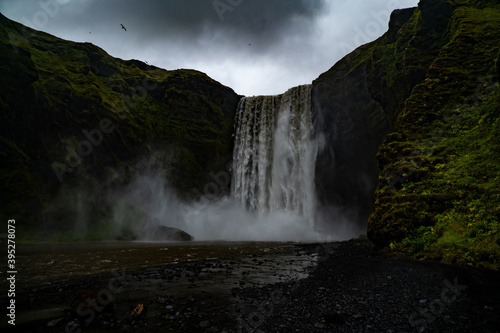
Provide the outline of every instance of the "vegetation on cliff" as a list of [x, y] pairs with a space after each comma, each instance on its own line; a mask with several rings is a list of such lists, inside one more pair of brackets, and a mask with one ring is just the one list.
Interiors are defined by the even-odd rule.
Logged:
[[[499, 97], [500, 5], [495, 1], [421, 0], [417, 8], [397, 10], [392, 13], [388, 32], [374, 42], [359, 47], [314, 81], [313, 96], [320, 122], [328, 120], [323, 129], [331, 140], [328, 145], [342, 145], [318, 156], [318, 163], [323, 170], [319, 174], [327, 175], [319, 180], [319, 195], [329, 191], [332, 206], [339, 207], [345, 212], [345, 207], [360, 207], [360, 198], [372, 200], [367, 233], [378, 249], [449, 262], [498, 268], [500, 264], [500, 138], [499, 133], [500, 102]], [[367, 153], [376, 145], [379, 173], [374, 173], [371, 158]], [[330, 176], [343, 169], [347, 171], [340, 176]], [[374, 197], [366, 194], [372, 188], [376, 188]], [[338, 220], [338, 209], [330, 216]]]
[[[485, 2], [463, 1], [422, 1], [410, 19], [399, 31], [394, 55], [408, 62], [407, 51], [413, 47], [421, 48], [423, 44], [414, 40], [427, 36], [431, 42], [421, 58], [416, 51], [410, 55], [421, 61], [418, 68], [425, 69], [423, 79], [412, 88], [400, 111], [393, 113], [394, 130], [381, 147], [377, 156], [382, 170], [375, 196], [375, 209], [369, 220], [368, 235], [380, 247], [387, 247], [396, 252], [427, 258], [443, 260], [447, 262], [495, 267], [500, 266], [500, 235], [499, 231], [500, 205], [500, 94], [498, 82], [500, 39], [500, 6]], [[432, 13], [441, 15], [442, 29], [436, 29], [436, 18], [432, 19]], [[385, 76], [392, 77], [394, 73], [389, 72]], [[406, 67], [413, 66], [411, 61]]]
[[[2, 120], [0, 124], [1, 156], [0, 181], [2, 185], [2, 218], [23, 221], [23, 230], [44, 229], [60, 230], [77, 214], [68, 207], [75, 206], [76, 198], [69, 193], [56, 217], [52, 213], [51, 204], [59, 191], [64, 188], [81, 189], [97, 184], [100, 190], [125, 184], [132, 175], [150, 166], [139, 163], [141, 159], [149, 158], [156, 168], [168, 174], [172, 187], [185, 197], [192, 197], [195, 189], [202, 192], [211, 172], [224, 170], [232, 154], [232, 137], [234, 115], [239, 98], [231, 89], [194, 70], [165, 70], [134, 60], [125, 61], [111, 57], [101, 49], [91, 44], [66, 41], [39, 31], [32, 30], [0, 15], [0, 101]], [[96, 221], [106, 219], [109, 214], [96, 189], [94, 201], [95, 211], [90, 219]]]
[[[325, 135], [325, 149], [319, 153], [316, 166], [316, 183], [322, 216], [368, 224], [367, 233], [378, 249], [448, 262], [496, 268], [500, 267], [500, 86], [500, 5], [494, 0], [421, 0], [418, 7], [392, 12], [388, 32], [375, 41], [358, 48], [313, 82], [312, 101], [318, 126]], [[94, 189], [95, 197], [84, 198], [93, 207], [86, 218], [93, 221], [104, 221], [110, 216], [96, 189], [123, 187], [134, 173], [144, 172], [152, 164], [169, 175], [173, 187], [186, 197], [192, 197], [191, 189], [202, 191], [212, 172], [224, 170], [231, 157], [234, 112], [240, 96], [195, 70], [166, 71], [135, 60], [125, 61], [113, 58], [92, 44], [68, 42], [27, 28], [0, 16], [0, 104], [2, 119], [0, 126], [1, 153], [0, 180], [2, 187], [0, 217], [21, 219], [27, 227], [53, 230], [76, 218], [74, 207], [82, 188]], [[327, 220], [324, 229], [335, 232], [335, 225]], [[130, 209], [131, 216], [141, 218], [144, 214]], [[145, 156], [151, 159], [146, 165], [138, 163]], [[99, 234], [105, 223], [93, 229]]]

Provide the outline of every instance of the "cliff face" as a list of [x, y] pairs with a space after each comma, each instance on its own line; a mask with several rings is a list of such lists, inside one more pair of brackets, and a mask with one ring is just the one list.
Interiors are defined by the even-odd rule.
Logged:
[[[334, 220], [345, 220], [356, 223], [361, 228], [366, 227], [366, 222], [373, 209], [373, 194], [378, 183], [379, 170], [376, 154], [386, 135], [396, 128], [397, 119], [414, 86], [423, 81], [427, 69], [442, 46], [442, 29], [438, 32], [431, 31], [433, 26], [427, 26], [420, 22], [418, 9], [411, 8], [392, 12], [388, 32], [377, 40], [358, 48], [313, 82], [313, 107], [317, 116], [318, 131], [325, 133], [326, 148], [319, 153], [316, 170], [316, 185], [324, 218], [333, 220], [329, 227], [336, 228]], [[425, 10], [430, 15], [441, 16], [440, 8], [430, 8]]]
[[352, 69], [350, 59], [344, 59], [331, 70], [318, 78], [313, 84], [312, 100], [316, 121], [317, 130], [325, 136], [319, 140], [324, 140], [324, 147], [318, 152], [315, 175], [315, 183], [319, 206], [319, 220], [324, 221], [321, 227], [331, 232], [338, 232], [340, 225], [339, 221], [348, 221], [351, 237], [360, 229], [366, 228], [366, 222], [372, 209], [373, 196], [378, 178], [376, 155], [378, 147], [389, 130], [389, 123], [382, 107], [371, 95], [367, 83], [366, 64], [362, 64]]
[[[500, 215], [500, 98], [498, 81], [500, 74], [500, 7], [495, 0], [422, 0], [416, 8], [393, 11], [387, 33], [375, 41], [358, 48], [313, 82], [312, 106], [322, 147], [316, 160], [315, 179], [319, 203], [318, 216], [324, 223], [321, 228], [334, 232], [354, 226], [352, 235], [364, 228], [378, 249], [388, 249], [405, 254], [467, 264], [498, 267], [500, 260], [500, 235], [498, 223]], [[0, 103], [2, 119], [0, 123], [1, 156], [0, 181], [3, 187], [1, 217], [24, 220], [27, 228], [57, 229], [77, 217], [71, 207], [78, 201], [78, 193], [67, 189], [90, 189], [94, 194], [87, 218], [94, 222], [110, 218], [97, 189], [120, 188], [134, 175], [152, 168], [165, 171], [175, 189], [186, 198], [202, 194], [204, 185], [214, 181], [209, 177], [225, 170], [232, 157], [234, 115], [239, 98], [232, 90], [193, 70], [166, 71], [135, 60], [127, 61], [113, 58], [91, 44], [69, 42], [26, 28], [0, 15]], [[50, 204], [62, 188], [66, 195], [55, 208]]]
[[[163, 70], [135, 60], [125, 61], [111, 57], [98, 47], [87, 43], [76, 43], [59, 39], [47, 34], [27, 28], [0, 15], [0, 101], [2, 120], [0, 124], [0, 133], [2, 161], [0, 180], [2, 184], [2, 218], [18, 218], [35, 227], [47, 224], [47, 209], [51, 200], [62, 187], [84, 187], [91, 182], [98, 182], [101, 189], [125, 183], [134, 173], [144, 171], [139, 160], [148, 157], [155, 168], [166, 171], [173, 187], [186, 197], [191, 197], [197, 190], [203, 193], [203, 187], [209, 180], [210, 173], [223, 171], [232, 157], [232, 136], [235, 111], [240, 97], [227, 87], [194, 70]], [[125, 176], [119, 178], [116, 171]]]
[[352, 215], [359, 224], [365, 223], [368, 216], [368, 235], [380, 249], [385, 248], [407, 254], [454, 262], [498, 267], [500, 252], [500, 237], [498, 232], [500, 183], [500, 141], [498, 125], [500, 110], [498, 81], [500, 38], [500, 7], [493, 1], [464, 1], [422, 0], [417, 8], [397, 11], [392, 14], [388, 32], [376, 41], [358, 48], [313, 82], [313, 102], [319, 126], [326, 134], [326, 147], [318, 157], [316, 177], [321, 201], [331, 216], [333, 226], [339, 211]]

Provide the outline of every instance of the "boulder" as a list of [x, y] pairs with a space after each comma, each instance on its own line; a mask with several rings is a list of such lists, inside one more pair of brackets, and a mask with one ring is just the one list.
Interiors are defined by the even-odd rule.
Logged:
[[134, 229], [134, 233], [136, 237], [136, 239], [150, 241], [190, 241], [194, 240], [194, 237], [186, 232], [180, 229], [173, 227], [166, 226], [160, 219], [148, 216], [143, 219], [141, 223], [137, 224]]
[[158, 225], [153, 228], [154, 231], [151, 236], [149, 240], [160, 241], [190, 241], [194, 240], [194, 237], [186, 232], [180, 229], [169, 227], [162, 225]]

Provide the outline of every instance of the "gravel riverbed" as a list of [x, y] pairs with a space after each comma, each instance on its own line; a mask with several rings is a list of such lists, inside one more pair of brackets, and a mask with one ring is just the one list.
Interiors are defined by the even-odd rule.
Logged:
[[373, 256], [371, 243], [365, 239], [316, 244], [285, 243], [240, 246], [239, 252], [221, 251], [217, 257], [202, 256], [152, 267], [119, 269], [81, 277], [54, 281], [39, 287], [30, 286], [18, 291], [16, 297], [18, 324], [14, 327], [2, 322], [1, 331], [38, 332], [301, 332], [500, 332], [500, 272], [400, 258]]

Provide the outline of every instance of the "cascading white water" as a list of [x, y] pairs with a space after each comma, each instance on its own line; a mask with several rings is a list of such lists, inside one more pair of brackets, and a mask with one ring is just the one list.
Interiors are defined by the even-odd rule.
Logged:
[[315, 203], [314, 182], [314, 169], [317, 151], [313, 138], [313, 124], [311, 106], [311, 85], [304, 85], [292, 88], [282, 95], [268, 96], [245, 97], [239, 102], [236, 119], [235, 146], [233, 156], [233, 171], [232, 196], [243, 205], [245, 209], [261, 214], [279, 211], [291, 212], [304, 217], [308, 224], [312, 226]]
[[321, 136], [314, 132], [311, 105], [311, 84], [293, 88], [281, 95], [242, 98], [238, 106], [235, 122], [235, 135], [233, 157], [232, 196], [212, 200], [206, 196], [197, 202], [187, 203], [180, 200], [168, 188], [164, 174], [153, 172], [138, 176], [129, 187], [109, 197], [117, 198], [113, 211], [117, 234], [127, 230], [128, 226], [137, 224], [137, 218], [142, 218], [147, 230], [131, 230], [136, 234], [148, 236], [157, 229], [148, 229], [153, 223], [181, 229], [193, 236], [196, 240], [267, 241], [315, 241], [331, 239], [330, 236], [321, 231], [321, 223], [315, 223], [316, 206], [314, 180], [316, 158], [318, 149], [316, 143]]

